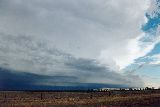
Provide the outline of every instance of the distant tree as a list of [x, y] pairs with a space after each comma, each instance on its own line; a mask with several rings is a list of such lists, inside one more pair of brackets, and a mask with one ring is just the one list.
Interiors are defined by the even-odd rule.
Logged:
[[125, 89], [123, 88], [118, 89], [121, 91], [125, 91]]
[[151, 90], [151, 88], [147, 87], [146, 86], [145, 90]]

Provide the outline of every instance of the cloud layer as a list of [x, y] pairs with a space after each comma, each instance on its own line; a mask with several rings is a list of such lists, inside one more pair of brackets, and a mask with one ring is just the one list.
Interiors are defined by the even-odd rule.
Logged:
[[[113, 71], [105, 66], [100, 64], [99, 62], [94, 59], [78, 58], [76, 58], [70, 54], [60, 51], [54, 48], [47, 46], [46, 42], [36, 40], [35, 41], [33, 37], [25, 36], [17, 36], [1, 34], [0, 37], [0, 43], [4, 44], [6, 45], [1, 46], [1, 50], [0, 55], [0, 61], [1, 59], [0, 66], [3, 68], [5, 68], [21, 72], [28, 72], [36, 74], [46, 75], [57, 76], [64, 76], [75, 77], [77, 81], [73, 80], [73, 82], [87, 83], [91, 83], [118, 84], [124, 84], [128, 86], [142, 86], [143, 84], [142, 80], [140, 79], [138, 75], [132, 74], [120, 74]], [[138, 80], [135, 83], [134, 79]]]
[[[0, 31], [8, 34], [19, 35], [31, 35], [44, 40], [50, 45], [62, 50], [68, 53], [70, 53], [77, 57], [94, 58], [99, 58], [102, 63], [113, 65], [112, 69], [123, 68], [128, 65], [131, 60], [131, 62], [137, 57], [130, 58], [131, 54], [126, 46], [130, 40], [134, 39], [142, 34], [141, 26], [144, 22], [144, 17], [145, 11], [148, 7], [148, 3], [144, 0], [139, 1], [139, 0], [134, 1], [122, 0], [114, 1], [116, 0], [98, 0], [90, 0], [86, 1], [84, 0], [80, 1], [76, 0], [76, 1], [71, 0], [67, 1], [63, 0], [45, 0], [47, 1], [37, 0], [33, 1], [29, 0], [23, 0], [25, 1], [18, 0], [14, 1], [10, 0], [1, 0], [0, 6], [1, 14], [0, 20], [1, 25], [0, 27]], [[112, 64], [117, 64], [117, 67]], [[132, 49], [132, 47], [129, 48]]]
[[[145, 22], [145, 15], [146, 11], [149, 6], [149, 2], [145, 0], [95, 0], [66, 0], [33, 0], [1, 0], [0, 3], [0, 41], [0, 66], [4, 68], [46, 75], [50, 75], [73, 76], [79, 79], [78, 81], [81, 82], [107, 83], [118, 84], [131, 84], [134, 86], [141, 86], [144, 84], [137, 75], [130, 73], [124, 75], [116, 72], [132, 63], [138, 58], [144, 56], [153, 49], [153, 48], [157, 41], [145, 42], [143, 40], [146, 35], [141, 29], [142, 26]], [[138, 80], [135, 83], [134, 79]]]

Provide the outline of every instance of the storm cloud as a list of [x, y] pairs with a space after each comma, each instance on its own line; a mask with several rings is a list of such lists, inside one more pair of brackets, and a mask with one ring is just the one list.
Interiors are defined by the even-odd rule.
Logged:
[[[136, 78], [132, 78], [136, 75], [127, 75], [121, 74], [111, 70], [110, 68], [105, 66], [101, 64], [96, 60], [94, 59], [80, 58], [76, 58], [72, 55], [48, 46], [47, 45], [46, 43], [42, 41], [34, 40], [33, 37], [21, 35], [21, 36], [8, 35], [4, 34], [1, 33], [0, 38], [1, 42], [1, 48], [0, 57], [0, 61], [1, 59], [0, 65], [1, 67], [20, 72], [26, 72], [43, 75], [57, 76], [74, 77], [76, 78], [76, 82], [74, 79], [73, 82], [86, 83], [96, 83], [111, 84], [109, 83], [116, 84], [123, 84], [129, 86], [142, 86], [143, 84], [142, 80], [137, 76], [136, 81], [132, 81]], [[48, 85], [50, 82], [50, 85], [55, 85], [51, 82], [57, 82], [53, 79], [52, 81], [48, 81]], [[40, 84], [43, 84], [45, 82], [40, 81]], [[61, 83], [63, 79], [61, 77]]]
[[90, 83], [123, 84], [129, 86], [143, 86], [143, 83], [140, 77], [136, 74], [130, 73], [126, 74], [120, 71], [122, 69], [134, 62], [134, 60], [147, 54], [154, 46], [154, 44], [144, 44], [143, 48], [138, 45], [144, 42], [139, 40], [145, 36], [145, 35], [141, 28], [145, 21], [145, 13], [149, 6], [149, 2], [144, 0], [105, 0], [55, 0], [16, 0], [0, 0], [0, 67], [12, 70], [18, 72], [26, 72], [40, 75], [63, 76], [75, 77], [77, 82], [84, 83]]

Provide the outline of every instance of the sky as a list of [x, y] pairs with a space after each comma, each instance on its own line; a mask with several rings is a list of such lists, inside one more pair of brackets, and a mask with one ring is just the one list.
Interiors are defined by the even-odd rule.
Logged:
[[0, 89], [16, 87], [20, 88], [27, 87], [29, 83], [33, 86], [70, 86], [74, 85], [78, 86], [84, 84], [107, 84], [121, 87], [154, 87], [158, 88], [160, 83], [160, 26], [160, 0], [66, 0], [12, 0], [0, 0], [0, 71], [1, 75], [0, 84]]

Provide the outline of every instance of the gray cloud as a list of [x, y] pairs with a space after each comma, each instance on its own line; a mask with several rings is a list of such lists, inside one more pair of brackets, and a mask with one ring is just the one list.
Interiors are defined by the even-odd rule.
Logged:
[[[87, 83], [101, 83], [124, 84], [130, 86], [143, 86], [143, 83], [139, 77], [135, 75], [127, 75], [116, 73], [117, 72], [111, 70], [107, 67], [101, 64], [97, 61], [94, 59], [76, 58], [72, 55], [48, 46], [45, 42], [41, 41], [35, 39], [30, 36], [20, 35], [22, 36], [9, 35], [1, 33], [0, 36], [0, 48], [4, 51], [0, 51], [0, 66], [4, 68], [11, 69], [18, 71], [28, 72], [33, 73], [44, 75], [61, 76], [72, 76], [78, 78], [78, 82]], [[136, 82], [132, 81], [136, 78]], [[138, 85], [137, 83], [138, 80]]]
[[[120, 84], [127, 84], [134, 83], [131, 85], [136, 85], [140, 86], [142, 83], [138, 76], [136, 76], [139, 83], [134, 82], [135, 75], [127, 75], [116, 73], [120, 65], [117, 60], [124, 61], [128, 60], [132, 54], [128, 50], [128, 44], [129, 40], [138, 37], [142, 32], [140, 29], [141, 25], [144, 21], [144, 12], [146, 8], [145, 0], [137, 0], [133, 1], [125, 0], [87, 0], [89, 1], [84, 0], [78, 1], [80, 0], [44, 0], [46, 1], [40, 0], [0, 0], [0, 62], [1, 67], [12, 69], [19, 71], [32, 72], [32, 73], [50, 75], [75, 76], [79, 78], [81, 82], [98, 82]], [[122, 57], [124, 60], [119, 59]], [[135, 49], [131, 47], [130, 49]], [[106, 62], [103, 64], [101, 63]]]
[[126, 73], [122, 74], [118, 73], [103, 65], [99, 64], [96, 60], [86, 59], [75, 59], [67, 62], [67, 66], [69, 66], [75, 69], [76, 70], [78, 70], [77, 75], [82, 75], [82, 79], [83, 81], [91, 83], [91, 82], [96, 83], [105, 83], [120, 84], [124, 84], [130, 86], [136, 86], [138, 87], [143, 86], [143, 82], [138, 75], [135, 74], [131, 72]]
[[[91, 58], [98, 57], [102, 50], [114, 51], [116, 48], [118, 55], [125, 54], [127, 50], [119, 47], [120, 46], [125, 46], [128, 40], [137, 37], [142, 32], [139, 30], [144, 19], [144, 14], [140, 12], [144, 12], [144, 6], [140, 5], [143, 4], [143, 0], [142, 1], [136, 0], [137, 1], [120, 0], [116, 1], [112, 0], [105, 1], [107, 0], [87, 0], [89, 1], [84, 0], [78, 1], [80, 0], [67, 0], [69, 1], [61, 0], [44, 0], [46, 1], [38, 0], [33, 1], [31, 0], [22, 0], [24, 1], [18, 0], [13, 1], [11, 0], [1, 0], [1, 4], [0, 8], [1, 12], [0, 21], [1, 24], [0, 29], [1, 32], [6, 32], [10, 34], [23, 34], [35, 36], [39, 38], [45, 39], [50, 44], [55, 46], [59, 49], [61, 49], [78, 57], [87, 57]], [[117, 54], [114, 55], [117, 56]]]

